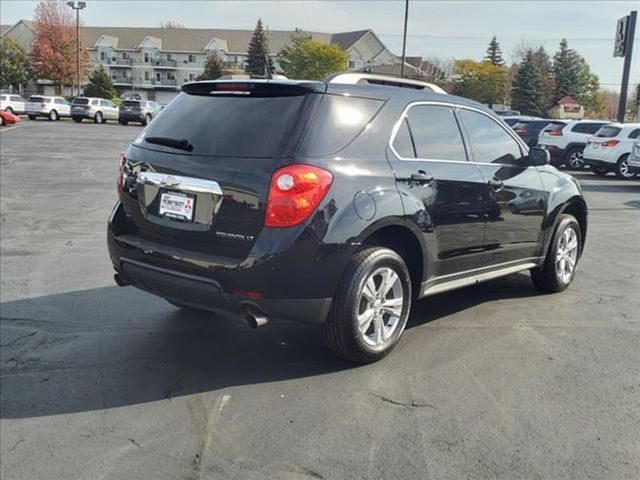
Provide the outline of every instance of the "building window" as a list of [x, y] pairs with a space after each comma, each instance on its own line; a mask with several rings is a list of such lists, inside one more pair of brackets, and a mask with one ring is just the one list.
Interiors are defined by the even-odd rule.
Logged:
[[355, 68], [355, 61], [351, 60], [349, 60], [348, 64], [348, 68], [352, 69]]
[[188, 59], [189, 63], [195, 63], [196, 61], [195, 55], [189, 54]]
[[196, 76], [192, 73], [190, 74], [189, 75], [189, 81], [194, 81], [195, 77]]
[[102, 51], [100, 53], [100, 59], [101, 61], [105, 61], [107, 58], [106, 52]]
[[149, 63], [150, 59], [150, 54], [147, 52], [145, 52], [144, 55], [144, 61], [145, 63]]
[[145, 71], [145, 80], [150, 80], [150, 73], [147, 71]]
[[125, 60], [129, 60], [130, 58], [130, 53], [128, 52], [123, 52], [122, 54], [122, 58]]

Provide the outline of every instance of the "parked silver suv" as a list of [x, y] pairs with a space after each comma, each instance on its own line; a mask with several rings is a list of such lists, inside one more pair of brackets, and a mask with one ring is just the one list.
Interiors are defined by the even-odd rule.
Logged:
[[57, 120], [61, 117], [66, 117], [70, 116], [70, 104], [64, 97], [52, 96], [33, 95], [29, 97], [26, 108], [26, 112], [30, 120], [34, 120], [38, 117], [45, 117], [53, 121]]
[[71, 116], [74, 121], [78, 123], [85, 119], [90, 119], [99, 124], [106, 122], [108, 120], [118, 120], [119, 112], [117, 107], [109, 100], [99, 98], [83, 97], [77, 97], [72, 101], [71, 108]]
[[17, 114], [24, 114], [26, 109], [26, 101], [21, 95], [15, 94], [2, 94], [0, 97], [0, 110], [6, 111], [10, 113]]
[[129, 99], [131, 100], [124, 100], [119, 109], [119, 115], [118, 120], [122, 125], [126, 125], [130, 122], [138, 122], [143, 125], [147, 125], [154, 118], [160, 113], [161, 107], [159, 104], [153, 101], [139, 100]]

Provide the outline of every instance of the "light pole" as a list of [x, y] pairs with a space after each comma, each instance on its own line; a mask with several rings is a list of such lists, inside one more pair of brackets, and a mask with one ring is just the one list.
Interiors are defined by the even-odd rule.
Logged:
[[77, 68], [77, 93], [79, 97], [81, 93], [80, 90], [81, 85], [80, 74], [80, 57], [79, 34], [79, 12], [86, 7], [86, 2], [82, 1], [69, 1], [65, 4], [70, 7], [76, 11], [76, 46]]
[[409, 0], [405, 0], [405, 5], [404, 30], [403, 34], [402, 61], [401, 65], [400, 74], [401, 79], [404, 75], [404, 71], [406, 52], [407, 29], [408, 19], [409, 4]]

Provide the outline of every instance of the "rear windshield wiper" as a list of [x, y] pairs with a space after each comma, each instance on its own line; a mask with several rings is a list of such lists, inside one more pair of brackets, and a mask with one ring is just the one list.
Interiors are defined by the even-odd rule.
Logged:
[[156, 136], [149, 136], [144, 138], [144, 140], [149, 143], [161, 145], [183, 150], [188, 151], [193, 151], [193, 145], [185, 138], [180, 139], [168, 137]]

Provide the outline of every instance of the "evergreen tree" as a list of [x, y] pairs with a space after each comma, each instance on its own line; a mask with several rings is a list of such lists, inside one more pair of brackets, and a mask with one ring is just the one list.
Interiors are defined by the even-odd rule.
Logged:
[[28, 54], [14, 41], [8, 37], [3, 37], [0, 41], [0, 86], [7, 86], [15, 89], [19, 89], [29, 81], [34, 76]]
[[543, 77], [533, 51], [529, 51], [519, 66], [514, 81], [512, 93], [512, 108], [518, 110], [523, 114], [539, 116], [543, 116], [547, 107], [544, 102], [544, 82]]
[[568, 43], [566, 39], [561, 40], [558, 52], [554, 56], [553, 67], [553, 71], [555, 82], [555, 90], [554, 101], [557, 101], [566, 96], [579, 99], [581, 90], [583, 75], [583, 71], [585, 64], [584, 60], [575, 50], [568, 48]]
[[85, 96], [109, 99], [116, 97], [116, 91], [111, 80], [101, 65], [98, 68], [94, 69], [89, 76], [88, 83], [85, 88], [84, 91]]
[[270, 72], [274, 73], [274, 67], [273, 62], [269, 54], [267, 33], [264, 28], [261, 19], [258, 19], [248, 50], [248, 57], [245, 71], [252, 76], [265, 76], [267, 72], [267, 68], [265, 60], [268, 59], [268, 67]]
[[224, 64], [218, 55], [214, 50], [208, 53], [205, 63], [203, 73], [197, 77], [197, 80], [214, 80], [220, 77], [224, 74], [225, 69]]
[[486, 51], [487, 55], [483, 58], [490, 61], [494, 65], [498, 66], [499, 65], [503, 65], [504, 61], [502, 57], [502, 51], [498, 42], [494, 35]]
[[538, 49], [532, 52], [534, 62], [538, 65], [543, 82], [543, 89], [542, 93], [543, 101], [546, 110], [550, 109], [554, 103], [555, 83], [553, 73], [553, 66], [550, 58], [544, 47], [540, 46]]

